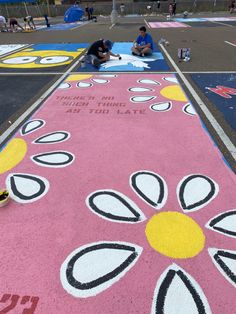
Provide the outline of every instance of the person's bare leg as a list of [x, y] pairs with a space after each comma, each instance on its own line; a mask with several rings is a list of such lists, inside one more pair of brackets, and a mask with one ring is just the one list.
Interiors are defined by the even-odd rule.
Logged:
[[134, 47], [131, 48], [132, 53], [138, 56], [140, 56], [140, 50]]

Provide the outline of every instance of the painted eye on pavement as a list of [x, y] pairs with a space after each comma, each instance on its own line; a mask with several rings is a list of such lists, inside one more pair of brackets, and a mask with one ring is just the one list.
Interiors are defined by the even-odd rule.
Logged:
[[43, 58], [38, 62], [41, 64], [49, 64], [62, 63], [74, 58], [67, 56], [48, 56]]
[[38, 57], [34, 56], [21, 56], [23, 57], [19, 57], [9, 58], [2, 61], [2, 62], [6, 64], [25, 64], [34, 62]]

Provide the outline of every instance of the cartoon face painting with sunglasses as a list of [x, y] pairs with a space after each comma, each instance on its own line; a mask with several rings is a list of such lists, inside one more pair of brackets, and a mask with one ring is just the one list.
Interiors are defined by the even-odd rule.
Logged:
[[34, 45], [33, 49], [31, 47], [18, 52], [6, 57], [0, 59], [0, 67], [5, 68], [42, 68], [53, 67], [57, 66], [66, 65], [70, 63], [78, 56], [84, 51], [84, 48], [78, 48], [74, 43], [72, 46], [60, 44], [55, 45], [51, 45], [44, 44], [46, 45]]

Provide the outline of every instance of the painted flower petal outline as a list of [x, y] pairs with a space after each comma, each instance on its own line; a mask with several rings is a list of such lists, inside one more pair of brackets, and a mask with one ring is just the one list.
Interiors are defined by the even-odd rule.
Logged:
[[77, 81], [76, 87], [81, 88], [89, 88], [93, 86], [93, 84], [88, 82], [79, 81], [78, 83]]
[[76, 297], [85, 298], [97, 295], [108, 288], [119, 280], [134, 266], [142, 252], [142, 248], [138, 245], [124, 242], [99, 241], [101, 242], [90, 243], [86, 245], [79, 247], [69, 254], [61, 266], [60, 273], [60, 277], [63, 288], [70, 294]]
[[216, 267], [225, 278], [228, 282], [230, 282], [235, 288], [236, 286], [236, 251], [228, 250], [224, 249], [210, 248], [208, 250], [209, 254], [211, 257], [213, 262]]
[[117, 191], [108, 189], [98, 190], [92, 193], [88, 196], [86, 200], [86, 204], [91, 211], [99, 216], [104, 219], [110, 220], [114, 222], [123, 223], [136, 223], [144, 221], [146, 218], [142, 211], [139, 208], [133, 201], [123, 194]]
[[75, 159], [75, 157], [72, 153], [65, 151], [49, 151], [51, 152], [46, 152], [35, 155], [33, 155], [30, 157], [33, 162], [40, 166], [47, 167], [57, 168], [69, 166]]
[[43, 135], [36, 139], [31, 143], [35, 144], [52, 144], [60, 142], [63, 142], [70, 138], [70, 133], [66, 131], [54, 131], [56, 132], [51, 132]]
[[206, 297], [204, 293], [199, 285], [193, 277], [184, 270], [177, 265], [173, 264], [163, 272], [157, 282], [154, 294], [152, 307], [151, 314], [164, 313], [180, 313], [181, 308], [181, 314], [210, 314], [211, 310]]
[[[184, 212], [191, 212], [196, 211], [205, 206], [213, 200], [217, 195], [219, 191], [219, 187], [217, 183], [207, 176], [199, 174], [190, 174], [192, 175], [185, 176], [179, 183], [176, 190], [179, 203]], [[208, 191], [206, 195], [206, 190]]]
[[128, 88], [128, 91], [131, 92], [150, 92], [155, 91], [151, 88], [147, 87], [132, 87]]
[[148, 170], [141, 170], [131, 174], [130, 179], [130, 185], [136, 194], [144, 201], [149, 205], [156, 209], [158, 209], [162, 208], [165, 204], [167, 200], [168, 194], [168, 190], [167, 185], [164, 179], [158, 174]]
[[218, 215], [214, 217], [206, 224], [206, 228], [218, 232], [227, 236], [235, 238], [236, 236], [236, 209], [234, 209], [224, 212], [222, 212]]
[[31, 120], [27, 122], [22, 126], [21, 131], [21, 135], [23, 136], [27, 134], [29, 134], [43, 127], [46, 123], [44, 120], [40, 119], [33, 119], [35, 120]]
[[140, 79], [136, 82], [143, 84], [157, 85], [157, 86], [161, 85], [158, 81], [151, 79]]
[[143, 103], [150, 102], [150, 101], [155, 99], [157, 97], [155, 96], [140, 96], [136, 95], [138, 96], [134, 96], [130, 98], [130, 101], [134, 103]]
[[192, 104], [188, 103], [187, 104], [183, 106], [182, 111], [186, 114], [192, 116], [196, 116], [197, 114]]
[[150, 106], [150, 110], [157, 112], [165, 112], [171, 110], [172, 106], [172, 102], [170, 101], [165, 101], [167, 102], [163, 102], [155, 103]]
[[48, 180], [43, 177], [30, 174], [26, 173], [10, 173], [6, 179], [6, 185], [12, 199], [19, 203], [30, 203], [35, 201], [39, 199], [45, 195], [48, 192], [49, 188], [49, 184]]

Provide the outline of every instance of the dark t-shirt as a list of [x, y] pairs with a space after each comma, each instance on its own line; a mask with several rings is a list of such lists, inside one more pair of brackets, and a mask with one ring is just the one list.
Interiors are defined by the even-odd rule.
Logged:
[[90, 46], [90, 48], [88, 50], [87, 54], [90, 55], [94, 55], [99, 58], [103, 58], [99, 56], [99, 52], [103, 53], [107, 53], [109, 51], [104, 45], [103, 40], [99, 40], [95, 42]]

